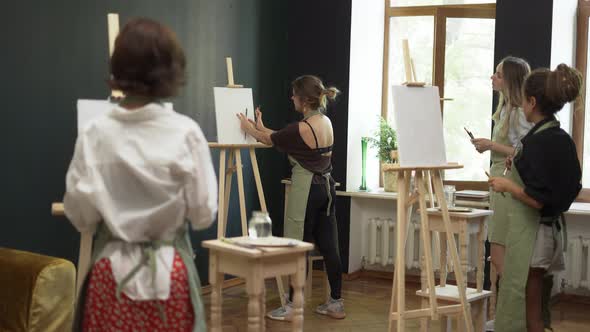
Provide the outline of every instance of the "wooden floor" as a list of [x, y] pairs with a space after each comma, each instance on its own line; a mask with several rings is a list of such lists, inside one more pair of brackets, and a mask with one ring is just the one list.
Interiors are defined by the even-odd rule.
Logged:
[[[364, 332], [387, 331], [387, 314], [390, 303], [392, 280], [372, 278], [361, 278], [350, 281], [344, 281], [342, 295], [345, 301], [345, 309], [348, 316], [343, 320], [336, 320], [314, 313], [315, 307], [322, 302], [323, 291], [320, 278], [314, 278], [314, 289], [312, 299], [306, 302], [304, 308], [304, 331], [333, 331], [346, 332], [359, 331]], [[554, 331], [563, 332], [577, 332], [590, 331], [590, 304], [583, 304], [567, 302], [559, 302], [554, 305], [552, 309]], [[244, 285], [233, 287], [223, 291], [223, 331], [247, 331], [247, 298]], [[266, 281], [267, 291], [267, 310], [272, 310], [280, 305], [275, 279]], [[267, 331], [273, 332], [290, 331], [290, 323], [273, 321], [266, 318]], [[406, 300], [410, 308], [419, 308], [419, 303], [417, 298], [414, 294], [419, 285], [408, 284]], [[208, 320], [210, 316], [210, 295], [204, 295], [204, 303], [206, 307]], [[407, 331], [418, 331], [418, 320], [409, 322]], [[431, 331], [439, 331], [439, 325], [437, 321], [433, 321]]]

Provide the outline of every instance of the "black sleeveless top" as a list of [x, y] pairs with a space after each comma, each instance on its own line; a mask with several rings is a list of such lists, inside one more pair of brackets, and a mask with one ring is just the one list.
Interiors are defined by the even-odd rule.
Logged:
[[287, 153], [296, 160], [304, 168], [315, 174], [312, 183], [325, 183], [325, 179], [322, 175], [332, 172], [331, 155], [323, 155], [333, 150], [333, 145], [326, 147], [319, 147], [317, 137], [314, 128], [305, 120], [303, 120], [310, 128], [314, 137], [316, 148], [310, 148], [305, 142], [301, 136], [299, 130], [299, 122], [292, 123], [280, 130], [273, 133], [270, 137], [273, 144], [279, 151]]

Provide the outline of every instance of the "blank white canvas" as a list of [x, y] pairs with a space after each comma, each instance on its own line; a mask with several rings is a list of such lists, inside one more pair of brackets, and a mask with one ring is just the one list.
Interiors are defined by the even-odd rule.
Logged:
[[214, 87], [215, 110], [216, 118], [218, 143], [223, 144], [251, 144], [256, 143], [255, 139], [248, 135], [240, 129], [240, 122], [236, 115], [239, 113], [247, 114], [248, 119], [254, 120], [254, 109], [253, 104], [252, 89], [246, 88], [230, 88]]
[[[113, 103], [107, 100], [99, 100], [79, 99], [77, 102], [77, 118], [78, 134], [97, 117], [106, 114], [112, 110], [116, 105], [116, 103]], [[169, 109], [173, 109], [172, 103], [167, 102], [163, 105]]]
[[441, 166], [447, 164], [443, 130], [442, 118], [438, 88], [433, 86], [421, 87], [393, 86], [392, 91], [393, 112], [395, 117], [398, 146], [399, 160], [400, 166], [405, 167], [430, 166]]

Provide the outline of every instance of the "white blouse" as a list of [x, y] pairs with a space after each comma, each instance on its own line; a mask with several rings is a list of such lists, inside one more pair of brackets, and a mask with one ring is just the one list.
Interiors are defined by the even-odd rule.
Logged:
[[[509, 127], [507, 135], [511, 146], [516, 147], [520, 142], [520, 141], [532, 128], [534, 124], [527, 121], [523, 109], [519, 107], [512, 110], [511, 117], [517, 116], [517, 119], [509, 119]], [[506, 114], [506, 105], [501, 110], [500, 117], [500, 121], [503, 121]]]
[[[116, 238], [123, 240], [109, 243], [99, 257], [106, 257], [110, 260], [115, 280], [119, 283], [142, 259], [141, 247], [134, 243], [156, 240], [172, 240], [188, 217], [193, 228], [199, 230], [210, 226], [217, 210], [217, 182], [207, 141], [198, 125], [191, 119], [157, 103], [152, 103], [132, 111], [115, 106], [112, 111], [90, 123], [78, 136], [74, 154], [66, 178], [66, 193], [64, 199], [65, 214], [80, 232], [94, 231], [102, 220]], [[156, 257], [157, 275], [153, 284], [150, 269], [144, 266], [123, 288], [123, 292], [133, 300], [168, 299], [170, 292], [170, 277], [174, 255], [174, 248], [166, 246], [157, 250]]]

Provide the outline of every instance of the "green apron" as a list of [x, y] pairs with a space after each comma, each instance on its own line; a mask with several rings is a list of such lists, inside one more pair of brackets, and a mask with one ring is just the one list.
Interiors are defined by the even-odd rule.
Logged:
[[[490, 209], [494, 211], [494, 213], [490, 218], [490, 222], [488, 226], [488, 237], [490, 242], [505, 245], [505, 241], [508, 230], [508, 205], [510, 204], [511, 198], [507, 195], [503, 196], [499, 193], [492, 191], [490, 193]], [[491, 160], [492, 164], [490, 168], [490, 175], [494, 177], [503, 176], [503, 172], [505, 168], [505, 160], [507, 156], [499, 152], [491, 151]], [[510, 125], [510, 121], [506, 122], [502, 121], [496, 121], [499, 122], [495, 124], [492, 137], [492, 141], [496, 143], [508, 146], [512, 146], [507, 134], [502, 137], [501, 133], [504, 131], [504, 126]], [[513, 110], [513, 112], [522, 111], [518, 108]]]
[[[142, 266], [147, 265], [152, 271], [152, 275], [155, 275], [155, 252], [159, 247], [166, 246], [172, 246], [179, 255], [187, 269], [190, 297], [193, 308], [194, 318], [193, 332], [207, 332], [206, 319], [203, 305], [201, 297], [201, 282], [193, 260], [193, 251], [189, 236], [188, 227], [188, 223], [178, 231], [174, 240], [168, 241], [152, 241], [140, 244], [142, 247], [144, 260], [134, 267], [128, 275], [118, 284], [116, 293], [118, 299], [124, 285], [137, 273]], [[94, 244], [92, 256], [92, 267], [96, 263], [101, 253], [109, 242], [120, 241], [116, 239], [105, 224], [101, 223], [97, 231]], [[91, 274], [91, 269], [87, 275], [77, 300], [76, 313], [74, 323], [74, 331], [82, 331], [83, 309], [89, 278]], [[164, 314], [161, 308], [161, 314]], [[166, 320], [165, 314], [163, 319]]]
[[[301, 166], [292, 156], [287, 156], [292, 166], [292, 170], [290, 190], [288, 195], [286, 213], [286, 219], [284, 222], [284, 237], [292, 238], [302, 240], [304, 236], [304, 227], [307, 204], [310, 190], [314, 173]], [[326, 185], [329, 198], [328, 211], [328, 215], [332, 202], [332, 198], [330, 195], [330, 173], [322, 174], [326, 179]], [[305, 115], [304, 120], [310, 117], [321, 113], [317, 111], [312, 111]]]
[[[516, 199], [510, 199], [510, 204], [506, 205], [509, 225], [506, 235], [506, 246], [504, 271], [499, 289], [495, 323], [495, 330], [499, 332], [506, 332], [513, 331], [517, 332], [526, 331], [526, 287], [531, 260], [538, 230], [540, 226], [540, 215], [539, 210], [533, 208]], [[512, 166], [509, 178], [519, 186], [525, 187], [516, 167]], [[551, 127], [560, 126], [558, 121], [550, 121], [538, 128], [533, 135]]]

